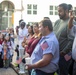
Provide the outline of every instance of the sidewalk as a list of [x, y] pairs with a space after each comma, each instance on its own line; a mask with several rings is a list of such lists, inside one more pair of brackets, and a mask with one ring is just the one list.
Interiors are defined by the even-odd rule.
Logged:
[[6, 69], [2, 68], [0, 68], [0, 75], [17, 75], [17, 73], [11, 68]]
[[18, 73], [19, 71], [18, 67], [17, 67], [13, 64], [16, 63], [16, 52], [14, 50], [14, 57], [13, 55], [12, 65], [11, 63], [12, 67], [18, 75], [29, 75], [27, 70], [25, 68], [25, 74], [20, 74]]

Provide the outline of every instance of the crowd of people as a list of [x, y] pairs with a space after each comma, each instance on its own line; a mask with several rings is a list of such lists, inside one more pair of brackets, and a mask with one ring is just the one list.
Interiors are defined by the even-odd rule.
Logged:
[[6, 31], [6, 33], [0, 32], [0, 68], [4, 68], [3, 67], [7, 69], [10, 65], [11, 64], [14, 51], [14, 32], [13, 28], [7, 28]]
[[[25, 73], [25, 68], [26, 66], [29, 74], [30, 75], [62, 75], [76, 75], [76, 42], [75, 44], [76, 38], [76, 22], [74, 18], [72, 7], [72, 5], [71, 4], [61, 3], [63, 4], [59, 4], [58, 8], [58, 12], [59, 18], [55, 23], [56, 24], [52, 25], [52, 22], [49, 17], [45, 17], [39, 22], [32, 25], [26, 25], [26, 24], [22, 18], [19, 22], [19, 26], [17, 26], [16, 31], [18, 42], [18, 43], [15, 50], [17, 53], [17, 62], [19, 70], [20, 75], [21, 74]], [[3, 66], [6, 68], [8, 67], [12, 59], [14, 48], [14, 33], [12, 29], [10, 29], [8, 30], [7, 28], [7, 32], [4, 36], [1, 32], [0, 35], [0, 64], [1, 62], [0, 67], [4, 67]], [[31, 62], [26, 64], [26, 58], [27, 58], [30, 57]], [[10, 30], [10, 34], [9, 31], [9, 30]], [[13, 38], [12, 36], [13, 34]]]

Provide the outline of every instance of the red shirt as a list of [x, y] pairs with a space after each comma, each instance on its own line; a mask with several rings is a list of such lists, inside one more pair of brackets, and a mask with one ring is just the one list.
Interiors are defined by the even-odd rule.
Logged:
[[31, 55], [33, 51], [40, 39], [38, 38], [33, 38], [35, 37], [31, 38], [29, 42], [27, 48], [26, 46], [26, 51], [31, 57]]
[[0, 40], [0, 44], [4, 43], [3, 42], [3, 40]]

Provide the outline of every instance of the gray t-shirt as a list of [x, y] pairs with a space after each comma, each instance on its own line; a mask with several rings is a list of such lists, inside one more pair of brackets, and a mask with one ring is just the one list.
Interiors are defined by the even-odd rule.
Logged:
[[58, 37], [59, 45], [59, 50], [62, 51], [66, 53], [68, 53], [72, 48], [73, 37], [70, 35], [69, 34], [68, 24], [69, 18], [65, 20], [62, 20], [60, 19], [56, 21], [54, 27], [53, 26], [54, 34], [55, 32], [57, 39]]

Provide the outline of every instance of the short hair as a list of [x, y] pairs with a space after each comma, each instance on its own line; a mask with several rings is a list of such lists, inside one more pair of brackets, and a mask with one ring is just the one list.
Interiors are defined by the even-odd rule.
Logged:
[[61, 7], [65, 10], [68, 10], [68, 5], [65, 3], [63, 3], [58, 6]]
[[23, 20], [24, 19], [22, 19], [20, 20], [19, 21], [19, 26], [20, 24]]
[[33, 27], [34, 26], [30, 25], [32, 32], [31, 30], [32, 34], [34, 34]]
[[26, 25], [26, 24], [23, 20], [22, 22], [21, 20], [20, 25], [22, 24]]
[[72, 9], [72, 5], [70, 4], [68, 4], [68, 11]]
[[33, 25], [37, 26], [38, 28], [39, 26], [38, 21], [37, 23], [36, 21]]
[[50, 18], [49, 17], [45, 17], [42, 19], [46, 19], [50, 20]]
[[20, 26], [23, 25], [25, 26], [27, 24], [23, 21], [21, 21], [20, 24]]
[[22, 19], [20, 20], [18, 21], [20, 22], [24, 20]]
[[44, 21], [43, 19], [40, 23], [39, 21], [39, 25], [41, 22], [43, 26], [44, 27], [48, 26], [48, 29], [51, 31], [53, 31], [53, 28], [51, 20], [44, 19]]

